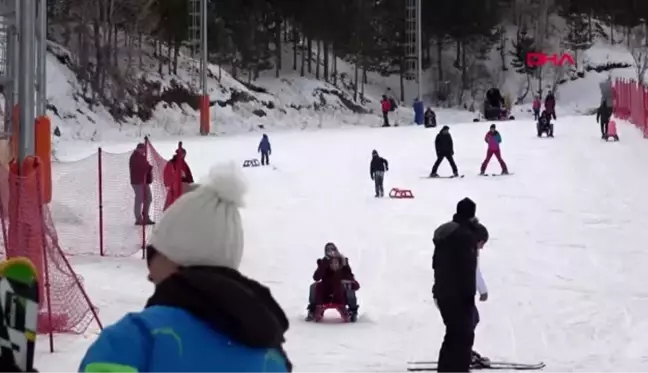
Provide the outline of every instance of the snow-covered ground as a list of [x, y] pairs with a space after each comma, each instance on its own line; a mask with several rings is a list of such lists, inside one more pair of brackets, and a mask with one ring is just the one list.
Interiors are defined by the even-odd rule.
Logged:
[[[631, 125], [619, 125], [621, 143], [602, 143], [594, 117], [566, 116], [558, 118], [555, 139], [538, 139], [530, 119], [497, 124], [503, 136], [503, 154], [514, 176], [485, 179], [476, 175], [485, 152], [483, 138], [489, 123], [451, 124], [458, 166], [467, 177], [457, 180], [424, 180], [433, 162], [435, 130], [412, 127], [381, 129], [356, 127], [271, 134], [274, 167], [244, 169], [251, 187], [244, 215], [246, 250], [241, 271], [269, 286], [291, 320], [286, 347], [297, 371], [404, 371], [406, 360], [436, 359], [444, 328], [432, 301], [431, 236], [435, 227], [451, 218], [458, 200], [467, 196], [476, 201], [478, 215], [491, 231], [491, 239], [481, 255], [482, 270], [490, 289], [490, 300], [479, 305], [483, 320], [477, 330], [476, 349], [490, 358], [547, 363], [546, 371], [645, 371], [648, 367], [645, 345], [648, 332], [648, 293], [645, 286], [648, 199], [644, 198], [648, 176], [641, 172], [648, 157], [648, 144]], [[358, 294], [361, 314], [358, 324], [304, 323], [307, 294], [316, 260], [327, 241], [333, 241], [349, 257], [362, 287]], [[71, 261], [84, 281], [105, 325], [114, 322], [126, 312], [140, 310], [153, 287], [147, 282], [145, 262], [137, 258], [72, 257]], [[219, 138], [183, 139], [189, 162], [200, 179], [213, 163], [230, 160], [239, 163], [255, 154], [258, 133]], [[76, 369], [83, 353], [97, 334], [93, 325], [83, 336], [56, 335], [57, 353], [49, 354], [45, 337], [39, 339], [37, 366], [41, 371], [68, 371]], [[371, 149], [376, 149], [391, 162], [385, 186], [413, 189], [413, 200], [375, 199], [368, 171]], [[170, 155], [178, 141], [153, 140], [163, 155]], [[105, 150], [126, 151], [133, 144], [106, 145]], [[81, 198], [69, 209], [84, 208]], [[495, 159], [488, 169], [499, 171]], [[448, 165], [443, 165], [440, 172], [449, 173]], [[73, 149], [67, 149], [67, 157], [74, 157]]]

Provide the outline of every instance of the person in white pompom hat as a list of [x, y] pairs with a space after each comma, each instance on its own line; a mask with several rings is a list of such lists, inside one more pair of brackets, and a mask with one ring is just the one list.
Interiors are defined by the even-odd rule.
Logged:
[[86, 354], [79, 371], [107, 371], [106, 364], [119, 371], [157, 372], [161, 371], [212, 372], [262, 371], [283, 372], [292, 371], [292, 365], [283, 348], [284, 337], [289, 325], [286, 315], [266, 287], [238, 272], [244, 248], [244, 234], [239, 209], [242, 205], [246, 186], [238, 167], [231, 164], [213, 169], [209, 181], [186, 193], [174, 202], [164, 213], [152, 233], [147, 250], [149, 278], [155, 285], [155, 290], [143, 311], [129, 314], [117, 323], [105, 329]]

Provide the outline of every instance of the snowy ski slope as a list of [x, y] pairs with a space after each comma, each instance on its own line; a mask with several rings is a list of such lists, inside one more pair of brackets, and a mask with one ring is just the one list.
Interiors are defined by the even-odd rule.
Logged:
[[[620, 125], [621, 143], [603, 143], [593, 117], [563, 117], [556, 122], [556, 139], [537, 139], [532, 121], [517, 121], [497, 124], [503, 137], [503, 155], [515, 176], [486, 179], [476, 176], [486, 149], [482, 139], [490, 123], [451, 124], [457, 161], [464, 180], [424, 180], [434, 160], [434, 137], [438, 130], [415, 127], [381, 129], [353, 128], [271, 134], [274, 168], [245, 169], [251, 189], [244, 214], [246, 238], [243, 272], [269, 286], [291, 319], [286, 348], [298, 371], [404, 371], [406, 361], [436, 359], [444, 328], [431, 298], [432, 276], [432, 230], [452, 216], [457, 200], [467, 196], [478, 202], [477, 214], [490, 230], [492, 239], [482, 253], [481, 264], [491, 298], [480, 306], [482, 321], [477, 331], [476, 350], [491, 358], [525, 362], [546, 361], [545, 371], [647, 371], [648, 297], [646, 282], [648, 227], [648, 174], [644, 171], [648, 157], [648, 144], [630, 126]], [[304, 323], [307, 294], [316, 260], [327, 241], [333, 241], [348, 256], [362, 286], [358, 294], [361, 314], [358, 324]], [[146, 281], [145, 262], [137, 258], [72, 257], [76, 269], [82, 275], [106, 325], [143, 306], [153, 287]], [[212, 163], [231, 159], [238, 163], [255, 156], [259, 134], [213, 139], [184, 139], [189, 161], [198, 177], [205, 175]], [[83, 336], [56, 336], [58, 352], [49, 355], [45, 338], [41, 338], [37, 366], [41, 371], [74, 371], [96, 331], [90, 330]], [[414, 200], [375, 200], [369, 175], [370, 150], [376, 149], [391, 163], [385, 186], [413, 189]], [[156, 147], [170, 156], [177, 142], [154, 142]], [[131, 143], [105, 150], [124, 151], [133, 147]], [[488, 171], [499, 172], [497, 162], [493, 159]], [[439, 173], [450, 174], [449, 165], [443, 164]], [[85, 208], [83, 202], [71, 208]]]

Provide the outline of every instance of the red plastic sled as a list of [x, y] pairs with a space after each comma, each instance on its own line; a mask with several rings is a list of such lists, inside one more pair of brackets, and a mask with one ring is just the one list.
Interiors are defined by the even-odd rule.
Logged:
[[344, 322], [350, 322], [350, 316], [346, 306], [342, 304], [329, 303], [317, 306], [314, 316], [314, 322], [320, 322], [323, 318], [325, 311], [332, 309], [336, 309], [339, 313]]
[[390, 199], [391, 198], [402, 199], [410, 199], [414, 198], [412, 191], [408, 189], [392, 188], [389, 194]]

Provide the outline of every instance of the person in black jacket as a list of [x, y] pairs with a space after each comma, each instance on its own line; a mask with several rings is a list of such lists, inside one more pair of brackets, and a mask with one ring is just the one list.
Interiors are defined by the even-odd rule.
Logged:
[[602, 136], [603, 139], [607, 139], [608, 125], [613, 113], [613, 109], [607, 105], [603, 99], [600, 106], [597, 110], [596, 117], [597, 122], [599, 122]]
[[446, 333], [439, 353], [438, 364], [438, 372], [469, 372], [471, 364], [474, 330], [477, 257], [478, 243], [481, 239], [479, 222], [475, 217], [476, 205], [472, 200], [466, 198], [458, 202], [456, 213], [451, 221], [438, 227], [434, 233], [433, 241], [435, 245], [433, 260], [434, 280], [433, 295], [446, 327]]
[[453, 158], [454, 152], [453, 145], [453, 141], [448, 126], [444, 126], [441, 130], [436, 137], [435, 142], [435, 150], [436, 148], [437, 159], [432, 168], [430, 175], [430, 177], [438, 177], [437, 171], [443, 159], [447, 159], [452, 169], [453, 175], [455, 177], [459, 176], [457, 167], [455, 162]]
[[372, 158], [370, 164], [370, 174], [371, 178], [374, 182], [375, 188], [375, 197], [384, 197], [384, 188], [383, 184], [384, 178], [384, 174], [388, 169], [388, 161], [380, 156], [376, 150], [372, 150]]

